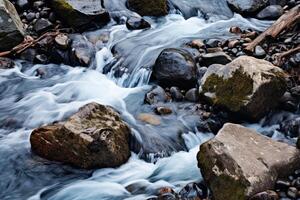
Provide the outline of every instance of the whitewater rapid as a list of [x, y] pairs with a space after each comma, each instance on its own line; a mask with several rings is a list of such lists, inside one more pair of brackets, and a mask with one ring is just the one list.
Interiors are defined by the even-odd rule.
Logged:
[[[175, 149], [171, 156], [150, 162], [144, 161], [137, 152], [133, 153], [129, 161], [117, 169], [100, 169], [93, 171], [84, 171], [42, 159], [31, 153], [29, 139], [30, 134], [33, 129], [42, 125], [61, 120], [69, 116], [87, 103], [94, 102], [112, 106], [120, 112], [123, 118], [130, 124], [137, 125], [135, 117], [130, 108], [139, 106], [136, 99], [131, 99], [137, 95], [143, 96], [150, 87], [149, 83], [151, 72], [151, 67], [161, 50], [168, 47], [178, 47], [192, 39], [226, 38], [234, 36], [227, 32], [231, 26], [236, 26], [258, 30], [263, 30], [269, 26], [271, 22], [252, 19], [246, 19], [236, 14], [233, 18], [225, 20], [221, 18], [209, 22], [200, 17], [194, 17], [187, 19], [178, 14], [171, 14], [165, 17], [158, 19], [147, 18], [153, 26], [148, 30], [128, 31], [125, 25], [117, 25], [106, 28], [110, 35], [108, 44], [97, 52], [95, 61], [96, 65], [89, 68], [73, 67], [62, 65], [33, 65], [18, 60], [15, 68], [6, 70], [0, 70], [0, 131], [0, 188], [0, 199], [4, 200], [13, 199], [21, 199], [38, 200], [42, 199], [57, 200], [142, 199], [154, 196], [158, 189], [164, 187], [172, 187], [177, 192], [188, 183], [201, 181], [202, 177], [197, 166], [196, 155], [200, 144], [214, 136], [210, 133], [200, 133], [195, 128], [181, 135], [184, 142], [185, 150]], [[136, 139], [141, 142], [148, 141], [145, 134], [141, 134], [138, 129], [132, 128]], [[120, 76], [115, 75], [118, 70], [125, 72]], [[148, 128], [138, 124], [141, 129]], [[111, 64], [110, 70], [104, 69]]]

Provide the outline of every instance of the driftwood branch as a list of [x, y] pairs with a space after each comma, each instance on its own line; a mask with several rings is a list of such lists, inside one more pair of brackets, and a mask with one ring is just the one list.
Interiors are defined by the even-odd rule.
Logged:
[[25, 36], [24, 41], [10, 50], [11, 51], [0, 52], [0, 57], [4, 57], [6, 56], [19, 54], [21, 53], [27, 49], [34, 46], [40, 41], [47, 37], [55, 37], [63, 31], [68, 31], [72, 30], [68, 28], [59, 29], [59, 26], [56, 26], [53, 30], [45, 33], [38, 38], [36, 39], [34, 39], [30, 36]]
[[20, 44], [16, 46], [12, 49], [10, 51], [0, 52], [0, 57], [3, 57], [11, 55], [19, 54], [26, 50], [27, 49], [34, 46], [40, 41], [47, 37], [56, 37], [60, 32], [61, 31], [56, 31], [54, 32], [47, 32], [39, 37], [40, 38], [34, 39], [29, 36], [25, 37], [24, 41]]
[[276, 22], [265, 31], [257, 37], [257, 38], [247, 45], [247, 46], [244, 50], [247, 52], [253, 52], [255, 47], [261, 43], [269, 37], [274, 38], [276, 38], [280, 33], [289, 29], [295, 25], [296, 24], [300, 22], [300, 5], [298, 5], [286, 13], [281, 16]]
[[274, 54], [274, 60], [275, 58], [274, 63], [275, 65], [280, 66], [283, 64], [287, 57], [291, 56], [291, 55], [300, 51], [300, 45], [296, 46], [298, 47], [289, 50], [285, 52], [281, 53]]

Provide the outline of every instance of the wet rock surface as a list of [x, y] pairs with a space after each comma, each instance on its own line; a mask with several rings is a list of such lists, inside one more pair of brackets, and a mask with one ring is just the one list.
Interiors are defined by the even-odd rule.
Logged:
[[216, 200], [241, 200], [249, 198], [258, 193], [266, 190], [273, 189], [277, 178], [283, 176], [287, 176], [289, 172], [299, 168], [300, 151], [294, 147], [287, 144], [274, 141], [271, 139], [261, 135], [250, 129], [234, 124], [225, 124], [216, 137], [200, 146], [200, 150], [197, 157], [199, 167]]
[[70, 26], [76, 28], [83, 30], [83, 29], [91, 27], [100, 27], [106, 24], [110, 20], [109, 13], [102, 7], [101, 2], [102, 1], [89, 0], [85, 1], [77, 0], [54, 0], [52, 1], [51, 2], [51, 6], [58, 16], [60, 16], [63, 21]]
[[197, 69], [196, 64], [192, 55], [188, 52], [184, 50], [180, 49], [164, 49], [161, 53], [157, 59], [154, 66], [153, 71], [153, 75], [160, 85], [165, 86], [163, 87], [170, 86], [176, 86], [180, 88], [187, 89], [192, 88], [196, 85], [197, 77]]
[[233, 10], [239, 13], [247, 15], [248, 14], [252, 14], [258, 11], [263, 8], [268, 4], [268, 0], [227, 0], [228, 3]]
[[119, 166], [127, 161], [130, 155], [129, 145], [130, 131], [129, 127], [120, 119], [120, 115], [111, 108], [95, 103], [91, 103], [80, 108], [78, 112], [63, 122], [56, 123], [38, 128], [33, 131], [30, 138], [31, 147], [34, 152], [47, 159], [61, 162], [71, 164], [75, 166], [83, 168], [110, 167], [115, 167]]
[[23, 41], [24, 36], [25, 32], [23, 25], [19, 16], [14, 6], [10, 1], [6, 0], [1, 0], [0, 3], [0, 52], [3, 51], [7, 51], [9, 50]]

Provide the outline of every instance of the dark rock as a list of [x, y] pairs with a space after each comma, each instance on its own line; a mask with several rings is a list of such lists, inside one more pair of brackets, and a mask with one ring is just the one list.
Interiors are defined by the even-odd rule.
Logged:
[[136, 17], [130, 17], [126, 22], [126, 27], [130, 30], [136, 30], [141, 29], [150, 28], [151, 26], [147, 21], [142, 18]]
[[255, 195], [248, 200], [279, 200], [279, 198], [278, 194], [274, 191], [269, 190], [267, 191], [261, 192]]
[[202, 55], [201, 60], [199, 63], [201, 66], [207, 66], [207, 67], [213, 64], [224, 64], [224, 65], [231, 62], [232, 60], [226, 53], [222, 52], [217, 52], [215, 53], [210, 53]]
[[39, 19], [35, 22], [34, 27], [33, 27], [36, 32], [38, 33], [42, 33], [54, 27], [53, 26], [53, 25], [49, 20], [42, 18], [40, 19]]
[[223, 113], [219, 113], [217, 114], [213, 114], [208, 116], [208, 118], [201, 121], [197, 127], [198, 130], [205, 133], [210, 133], [217, 134], [218, 132], [223, 126], [226, 122], [228, 122], [227, 116], [222, 116]]
[[145, 102], [152, 105], [153, 104], [155, 104], [161, 102], [165, 102], [167, 100], [167, 96], [164, 90], [164, 89], [159, 86], [155, 86], [152, 90], [147, 93], [145, 98]]
[[106, 24], [110, 21], [110, 17], [108, 12], [102, 7], [101, 1], [89, 0], [81, 1], [83, 0], [52, 0], [51, 5], [56, 14], [67, 24], [70, 26], [80, 30], [86, 30], [86, 28], [95, 28], [100, 27]]
[[275, 189], [277, 190], [284, 191], [286, 192], [290, 186], [290, 183], [288, 181], [278, 180], [277, 180], [275, 185]]
[[83, 168], [91, 168], [116, 167], [126, 162], [130, 156], [129, 144], [130, 130], [128, 126], [120, 119], [120, 115], [111, 108], [95, 103], [90, 103], [79, 109], [79, 111], [63, 122], [48, 125], [34, 130], [30, 137], [32, 151], [44, 158], [74, 165]]
[[247, 15], [252, 14], [258, 11], [263, 8], [268, 4], [268, 0], [227, 0], [227, 1], [229, 5], [234, 11], [244, 15]]
[[205, 42], [206, 46], [209, 48], [214, 48], [219, 46], [220, 42], [218, 39], [210, 39], [206, 41]]
[[179, 101], [183, 100], [184, 96], [183, 95], [178, 87], [172, 87], [170, 88], [170, 92], [172, 99], [173, 99], [177, 101]]
[[260, 19], [274, 20], [280, 17], [284, 12], [283, 8], [279, 5], [271, 5], [265, 8], [257, 14], [257, 18]]
[[288, 120], [287, 120], [280, 123], [280, 127], [279, 130], [283, 133], [291, 137], [296, 137], [300, 136], [300, 117], [297, 118]]
[[29, 48], [25, 50], [20, 54], [20, 59], [26, 60], [33, 63], [35, 59], [35, 58], [38, 54], [36, 49], [34, 48]]
[[14, 67], [15, 65], [14, 61], [8, 58], [0, 57], [0, 69], [9, 69]]
[[208, 188], [204, 185], [200, 183], [199, 184], [195, 183], [191, 183], [187, 185], [179, 192], [180, 198], [181, 199], [195, 199], [199, 198], [200, 199], [204, 199], [208, 197]]
[[71, 47], [72, 51], [72, 55], [71, 60], [72, 66], [78, 66], [76, 65], [87, 67], [91, 64], [95, 57], [96, 51], [95, 46], [84, 37], [83, 35], [78, 34], [76, 35], [71, 35], [70, 38], [72, 41]]
[[155, 108], [155, 112], [160, 115], [167, 115], [172, 114], [172, 110], [170, 108], [162, 106], [157, 107]]
[[185, 95], [185, 99], [192, 102], [198, 102], [199, 100], [199, 93], [198, 89], [194, 88], [193, 88], [189, 90], [188, 90]]
[[205, 180], [212, 192], [215, 200], [245, 200], [262, 191], [270, 190], [274, 187], [276, 180], [279, 176], [286, 176], [292, 171], [299, 168], [300, 151], [294, 147], [287, 144], [275, 141], [252, 130], [236, 124], [225, 124], [215, 138], [201, 145], [200, 150], [197, 156], [199, 167]]
[[265, 51], [262, 47], [258, 45], [258, 46], [255, 47], [254, 56], [258, 58], [264, 58], [266, 56], [266, 52]]
[[[278, 104], [281, 96], [284, 94], [286, 89], [285, 76], [284, 72], [279, 68], [266, 61], [247, 56], [241, 56], [230, 63], [226, 65], [211, 65], [201, 81], [199, 92], [201, 97], [202, 97], [215, 106], [225, 108], [232, 112], [251, 120], [258, 120], [266, 114]], [[265, 77], [262, 81], [261, 77]]]
[[127, 4], [129, 8], [130, 9], [134, 11], [143, 16], [163, 16], [168, 14], [168, 9], [167, 0], [127, 0]]
[[276, 5], [285, 6], [286, 5], [288, 0], [269, 0], [270, 5]]
[[28, 0], [17, 0], [16, 3], [17, 8], [21, 8], [19, 9], [23, 10], [29, 7], [29, 3]]
[[197, 67], [192, 55], [186, 51], [179, 49], [173, 49], [169, 48], [171, 49], [166, 49], [161, 52], [156, 61], [153, 70], [153, 75], [161, 86], [167, 87], [176, 86], [182, 89], [187, 89], [192, 88], [196, 86], [197, 78]]
[[0, 52], [3, 51], [7, 51], [14, 47], [23, 41], [24, 35], [24, 30], [23, 25], [19, 16], [14, 6], [10, 1], [6, 0], [0, 0], [0, 48]]
[[43, 1], [34, 1], [33, 3], [33, 7], [37, 9], [39, 9], [39, 8], [44, 6], [45, 4], [45, 2]]
[[26, 17], [27, 21], [30, 22], [35, 19], [36, 16], [34, 12], [31, 12], [27, 14]]

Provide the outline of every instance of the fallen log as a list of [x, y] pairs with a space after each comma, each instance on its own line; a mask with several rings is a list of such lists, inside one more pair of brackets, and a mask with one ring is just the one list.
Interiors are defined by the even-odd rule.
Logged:
[[300, 52], [300, 45], [298, 45], [298, 46], [285, 52], [281, 53], [277, 53], [273, 55], [274, 59], [274, 64], [277, 66], [281, 66], [284, 62], [286, 59], [287, 58], [294, 54], [298, 52]]
[[255, 47], [261, 43], [265, 40], [270, 37], [273, 38], [275, 38], [281, 33], [288, 30], [296, 24], [300, 22], [300, 5], [297, 5], [297, 6], [291, 9], [291, 10], [284, 14], [265, 31], [261, 34], [254, 40], [250, 43], [248, 44], [244, 50], [249, 53], [253, 53]]

